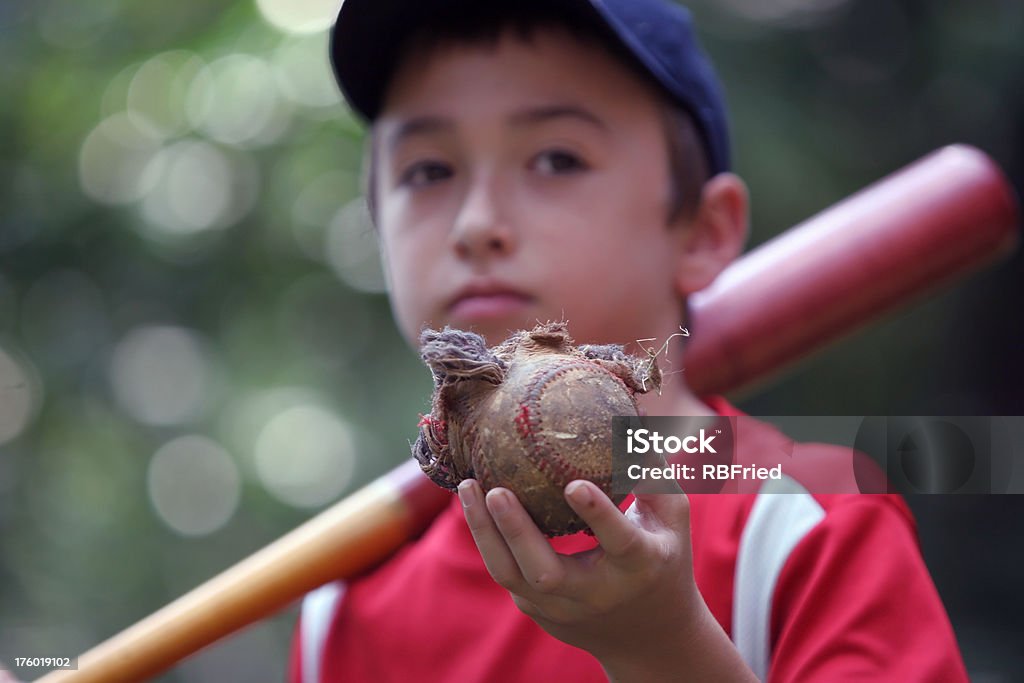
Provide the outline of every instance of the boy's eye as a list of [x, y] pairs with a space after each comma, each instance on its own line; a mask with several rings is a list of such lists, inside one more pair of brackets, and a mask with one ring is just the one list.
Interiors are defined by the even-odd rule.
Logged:
[[451, 169], [446, 165], [442, 163], [433, 161], [423, 161], [414, 164], [407, 168], [401, 175], [399, 181], [400, 185], [404, 185], [416, 187], [429, 185], [451, 177], [452, 173]]
[[537, 170], [543, 173], [550, 174], [561, 174], [584, 170], [588, 167], [586, 163], [573, 153], [562, 150], [548, 150], [537, 155], [532, 162], [532, 166]]

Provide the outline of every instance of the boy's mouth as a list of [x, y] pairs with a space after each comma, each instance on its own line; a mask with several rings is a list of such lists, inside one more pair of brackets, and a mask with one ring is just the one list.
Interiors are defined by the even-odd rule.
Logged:
[[449, 305], [449, 315], [454, 319], [467, 322], [493, 318], [498, 318], [516, 314], [533, 301], [533, 297], [506, 286], [494, 284], [471, 284], [458, 292]]

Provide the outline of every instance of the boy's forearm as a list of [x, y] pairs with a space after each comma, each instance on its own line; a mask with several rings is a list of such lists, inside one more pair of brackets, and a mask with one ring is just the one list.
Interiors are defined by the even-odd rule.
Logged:
[[610, 683], [622, 683], [670, 681], [676, 683], [705, 681], [755, 683], [759, 680], [743, 660], [739, 652], [705, 605], [701, 606], [700, 615], [688, 633], [671, 636], [654, 643], [642, 643], [616, 657], [608, 657], [600, 659]]

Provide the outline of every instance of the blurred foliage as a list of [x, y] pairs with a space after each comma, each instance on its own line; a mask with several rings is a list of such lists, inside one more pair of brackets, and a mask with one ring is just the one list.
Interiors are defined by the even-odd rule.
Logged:
[[[187, 1], [156, 4], [131, 0], [6, 0], [0, 8], [0, 354], [0, 657], [79, 652], [165, 604], [405, 458], [430, 380], [394, 328], [368, 244], [372, 241], [358, 199], [363, 130], [338, 100], [326, 70], [326, 34], [280, 18], [323, 15], [320, 2]], [[1024, 4], [1007, 2], [704, 0], [691, 5], [727, 90], [733, 114], [736, 168], [753, 189], [753, 246], [943, 144], [966, 141], [988, 151], [1020, 186], [1024, 103]], [[1023, 329], [1016, 301], [1024, 280], [1019, 256], [841, 344], [740, 405], [762, 414], [1022, 414]], [[1003, 523], [1000, 538], [965, 557], [960, 547], [992, 513], [1018, 520], [1022, 506], [1011, 501], [916, 502], [926, 552], [974, 673], [981, 675], [1024, 670], [1018, 642], [1024, 603], [1015, 579], [1021, 562], [1020, 523]], [[294, 616], [286, 613], [194, 658], [163, 680], [281, 680]], [[188, 452], [204, 452], [202, 475], [189, 474]], [[991, 551], [998, 559], [979, 569], [969, 559]]]

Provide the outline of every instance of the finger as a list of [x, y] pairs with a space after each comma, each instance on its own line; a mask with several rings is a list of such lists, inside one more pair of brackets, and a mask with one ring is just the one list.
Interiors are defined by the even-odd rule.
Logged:
[[633, 505], [636, 524], [649, 531], [657, 531], [663, 529], [668, 529], [677, 534], [689, 534], [690, 525], [689, 510], [689, 502], [686, 495], [680, 492], [668, 494], [637, 494]]
[[508, 547], [517, 562], [519, 569], [529, 588], [544, 593], [550, 593], [564, 588], [566, 572], [562, 559], [557, 554], [513, 493], [503, 488], [495, 488], [487, 493], [486, 502], [494, 520]]
[[509, 589], [511, 585], [519, 585], [523, 580], [516, 561], [495, 524], [485, 504], [482, 490], [478, 482], [468, 478], [459, 484], [458, 492], [466, 520], [479, 552], [489, 573], [496, 582]]
[[593, 532], [605, 553], [614, 558], [622, 558], [634, 554], [643, 544], [643, 531], [629, 521], [601, 489], [591, 482], [584, 480], [576, 480], [568, 484], [565, 490], [565, 495], [569, 504], [590, 528]]

